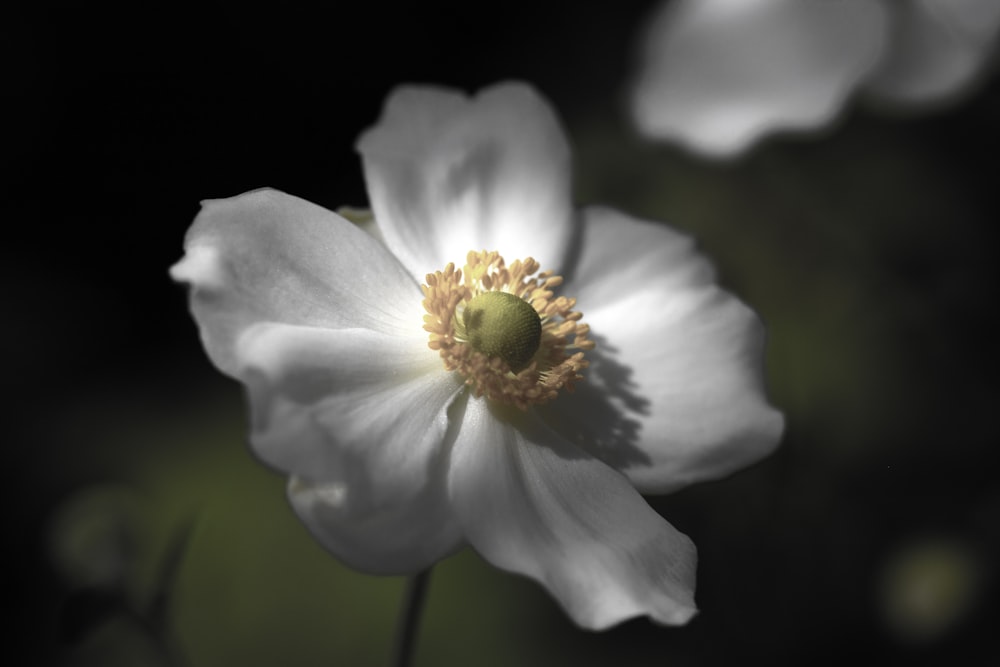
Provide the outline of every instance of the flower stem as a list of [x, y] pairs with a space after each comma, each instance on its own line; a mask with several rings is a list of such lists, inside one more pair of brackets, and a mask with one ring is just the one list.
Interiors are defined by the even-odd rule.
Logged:
[[428, 568], [408, 578], [396, 632], [393, 659], [392, 663], [393, 667], [409, 667], [412, 663], [419, 623], [427, 588], [429, 583], [431, 568]]

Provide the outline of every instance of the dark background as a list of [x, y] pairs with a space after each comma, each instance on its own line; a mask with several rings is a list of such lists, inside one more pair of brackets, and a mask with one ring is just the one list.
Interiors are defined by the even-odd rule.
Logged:
[[[634, 64], [635, 42], [654, 2], [607, 6], [512, 2], [491, 6], [328, 3], [319, 8], [280, 2], [266, 10], [218, 1], [197, 4], [84, 3], [14, 8], [4, 19], [2, 105], [7, 113], [3, 158], [5, 403], [13, 423], [4, 475], [8, 608], [15, 610], [10, 647], [22, 664], [105, 665], [183, 664], [308, 665], [385, 663], [402, 581], [353, 574], [321, 552], [285, 508], [280, 477], [254, 462], [243, 446], [244, 417], [240, 389], [213, 370], [201, 350], [181, 289], [167, 278], [199, 201], [269, 185], [332, 208], [366, 201], [354, 138], [375, 120], [387, 91], [401, 82], [433, 82], [472, 91], [508, 77], [529, 80], [553, 102], [574, 145], [577, 201], [603, 203], [689, 231], [717, 263], [722, 282], [759, 311], [769, 327], [768, 376], [774, 401], [788, 417], [787, 437], [774, 457], [731, 477], [650, 502], [699, 545], [699, 616], [685, 629], [659, 628], [639, 618], [601, 635], [577, 631], [538, 586], [490, 568], [469, 552], [440, 565], [435, 575], [417, 664], [556, 664], [717, 665], [751, 657], [788, 665], [837, 660], [887, 664], [964, 664], [994, 653], [1000, 551], [996, 291], [1000, 87], [994, 77], [953, 108], [928, 116], [886, 117], [857, 104], [821, 136], [777, 137], [736, 163], [716, 164], [638, 139], [628, 125], [622, 96]], [[92, 563], [109, 563], [111, 575], [94, 574]]]

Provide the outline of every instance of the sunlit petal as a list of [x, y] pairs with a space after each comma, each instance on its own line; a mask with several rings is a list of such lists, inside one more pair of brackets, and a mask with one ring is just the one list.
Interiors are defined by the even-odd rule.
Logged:
[[387, 245], [418, 279], [452, 261], [461, 267], [469, 250], [498, 250], [511, 259], [532, 256], [547, 267], [559, 267], [572, 234], [569, 151], [559, 123], [548, 104], [527, 85], [507, 82], [484, 90], [472, 98], [451, 90], [410, 86], [398, 87], [388, 98], [379, 122], [359, 137], [358, 148], [362, 155], [372, 208]]
[[712, 267], [695, 249], [692, 240], [661, 224], [639, 221], [610, 209], [586, 209], [582, 255], [566, 290], [575, 294], [598, 347], [587, 355], [592, 363], [574, 394], [562, 396], [541, 412], [553, 427], [568, 438], [627, 474], [641, 492], [667, 492], [698, 480], [718, 478], [757, 460], [774, 450], [783, 429], [783, 417], [767, 403], [763, 383], [763, 326], [751, 310], [714, 284]]
[[240, 375], [249, 388], [252, 417], [251, 445], [262, 459], [277, 468], [313, 481], [341, 483], [356, 509], [395, 504], [423, 492], [446, 455], [443, 445], [447, 428], [446, 408], [462, 384], [441, 368], [438, 357], [419, 340], [395, 337], [366, 330], [333, 330], [272, 324], [254, 326], [241, 338], [239, 347]]
[[556, 435], [532, 414], [493, 408], [485, 400], [470, 400], [454, 448], [449, 483], [455, 510], [470, 544], [493, 565], [529, 576], [544, 584], [579, 626], [599, 630], [637, 615], [648, 615], [662, 624], [684, 624], [695, 612], [694, 599], [696, 552], [694, 545], [648, 506], [625, 477]]
[[274, 322], [332, 328], [364, 327], [377, 331], [403, 334], [420, 328], [421, 315], [419, 287], [384, 246], [336, 214], [301, 199], [273, 190], [257, 190], [233, 198], [206, 201], [186, 236], [184, 257], [170, 269], [173, 279], [190, 284], [191, 307], [210, 358], [225, 373], [236, 376], [235, 344], [241, 333], [257, 322]]
[[461, 544], [460, 532], [450, 513], [446, 490], [447, 449], [443, 446], [448, 428], [446, 410], [461, 385], [440, 368], [440, 361], [421, 338], [402, 338], [365, 330], [332, 330], [263, 323], [245, 332], [239, 344], [240, 375], [249, 388], [252, 418], [251, 444], [257, 454], [267, 463], [292, 474], [288, 494], [294, 509], [317, 539], [330, 551], [352, 567], [371, 573], [399, 574], [417, 571], [447, 555]]

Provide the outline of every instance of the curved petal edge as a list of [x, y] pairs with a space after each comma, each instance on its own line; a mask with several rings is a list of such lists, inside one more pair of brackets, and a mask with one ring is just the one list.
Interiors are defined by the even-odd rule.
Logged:
[[696, 612], [694, 593], [697, 555], [692, 541], [669, 524], [646, 504], [624, 476], [560, 438], [531, 414], [493, 408], [480, 399], [470, 400], [454, 447], [449, 483], [453, 507], [470, 545], [494, 566], [531, 577], [546, 587], [573, 620], [584, 629], [601, 630], [636, 616], [647, 615], [659, 624], [684, 625]]
[[402, 335], [421, 327], [420, 288], [382, 244], [339, 215], [304, 200], [272, 189], [261, 189], [227, 199], [207, 200], [185, 236], [185, 256], [169, 271], [174, 279], [190, 285], [190, 306], [210, 358], [225, 374], [236, 376], [235, 343], [243, 331], [262, 321], [335, 329], [362, 328]]
[[[562, 396], [539, 412], [564, 437], [627, 475], [642, 493], [667, 493], [697, 481], [719, 478], [767, 456], [779, 443], [784, 427], [784, 416], [767, 402], [764, 379], [764, 328], [758, 316], [738, 299], [716, 286], [711, 265], [700, 255], [690, 238], [658, 223], [643, 221], [610, 209], [590, 207], [584, 211], [583, 243], [577, 271], [584, 278], [567, 281], [565, 291], [575, 297], [597, 347], [586, 354], [591, 363], [573, 395]], [[621, 270], [600, 272], [601, 267], [621, 265]], [[626, 262], [620, 254], [625, 247], [632, 248]], [[600, 274], [601, 280], [585, 279]]]

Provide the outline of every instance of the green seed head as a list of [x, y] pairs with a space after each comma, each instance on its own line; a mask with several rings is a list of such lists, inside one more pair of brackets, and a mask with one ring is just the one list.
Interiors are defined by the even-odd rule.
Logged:
[[489, 357], [499, 357], [508, 364], [512, 372], [517, 373], [528, 365], [540, 345], [542, 326], [539, 315], [528, 302], [508, 292], [490, 291], [478, 295], [469, 301], [462, 316], [467, 338], [473, 349]]

